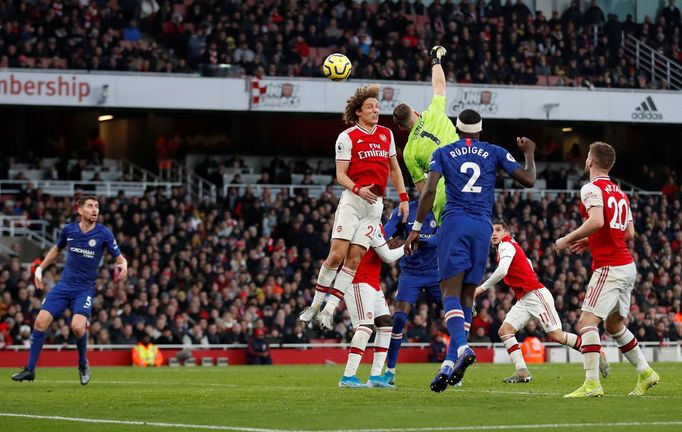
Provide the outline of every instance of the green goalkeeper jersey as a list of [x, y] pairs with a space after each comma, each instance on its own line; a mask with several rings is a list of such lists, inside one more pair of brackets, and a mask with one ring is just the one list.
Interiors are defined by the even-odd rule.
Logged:
[[[408, 140], [403, 152], [403, 157], [407, 168], [415, 184], [426, 179], [429, 168], [432, 153], [440, 146], [447, 145], [459, 140], [455, 126], [446, 114], [445, 105], [445, 96], [437, 95], [432, 100], [427, 110], [422, 113], [420, 119], [411, 129]], [[441, 221], [442, 213], [445, 202], [445, 189], [443, 179], [438, 184], [437, 193], [434, 205], [434, 214], [439, 225]]]

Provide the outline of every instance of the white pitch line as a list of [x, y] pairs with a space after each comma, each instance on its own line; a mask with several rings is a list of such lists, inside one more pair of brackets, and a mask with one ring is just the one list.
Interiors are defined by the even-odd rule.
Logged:
[[[371, 429], [337, 429], [329, 430], [325, 432], [431, 432], [497, 430], [558, 429], [572, 428], [619, 427], [635, 427], [682, 426], [682, 421], [656, 421], [654, 422], [612, 422], [590, 423], [562, 423], [540, 424], [510, 425], [488, 425], [445, 427], [403, 428], [397, 429], [393, 428]], [[98, 424], [110, 424], [190, 429], [219, 430], [242, 432], [323, 432], [323, 431], [259, 428], [231, 426], [190, 424], [142, 421], [81, 418], [9, 413], [0, 413], [0, 417], [28, 418], [32, 419], [51, 420]]]
[[[99, 380], [92, 380], [91, 383], [96, 384], [103, 384], [124, 385], [128, 384], [135, 385], [171, 385], [186, 386], [190, 385], [201, 386], [206, 386], [223, 387], [234, 388], [239, 387], [234, 384], [212, 383], [207, 383], [195, 382], [191, 383], [183, 382], [177, 382], [177, 383], [165, 381], [166, 382], [150, 381], [125, 381], [107, 380], [103, 381]], [[42, 380], [39, 382], [54, 383], [67, 383], [79, 384], [79, 382], [75, 380]]]

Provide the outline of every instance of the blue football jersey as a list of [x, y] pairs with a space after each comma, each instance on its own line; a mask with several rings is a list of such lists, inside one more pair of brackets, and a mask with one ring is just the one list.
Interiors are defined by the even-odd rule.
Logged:
[[430, 171], [438, 172], [445, 178], [446, 196], [446, 202], [443, 215], [454, 214], [463, 214], [490, 221], [492, 216], [492, 210], [494, 203], [494, 190], [498, 167], [510, 174], [521, 166], [508, 151], [500, 147], [489, 143], [467, 138], [439, 148], [433, 152], [430, 164]]
[[[437, 255], [435, 238], [437, 227], [436, 221], [432, 212], [429, 212], [425, 218], [420, 233], [420, 244], [416, 253], [410, 256], [404, 256], [400, 261], [401, 272], [414, 273], [428, 273], [437, 271]], [[398, 208], [394, 209], [389, 219], [384, 226], [385, 234], [385, 238], [398, 237], [396, 238], [406, 239], [411, 231], [416, 218], [418, 206], [418, 201], [411, 201], [409, 205], [409, 214], [407, 222], [403, 225], [401, 216], [398, 216]]]
[[98, 224], [86, 234], [81, 229], [79, 223], [73, 223], [63, 226], [57, 245], [60, 250], [67, 247], [67, 259], [61, 276], [60, 282], [75, 290], [88, 289], [94, 288], [97, 276], [97, 270], [101, 262], [105, 247], [112, 256], [118, 257], [121, 253], [111, 230], [102, 225]]

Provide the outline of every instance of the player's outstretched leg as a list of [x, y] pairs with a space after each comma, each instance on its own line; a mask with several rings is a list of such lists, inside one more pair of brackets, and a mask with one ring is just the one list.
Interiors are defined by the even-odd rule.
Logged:
[[503, 379], [503, 382], [508, 383], [526, 383], [532, 381], [532, 376], [528, 370], [519, 345], [514, 333], [516, 329], [505, 323], [500, 328], [499, 333], [501, 340], [504, 344], [511, 359], [515, 366], [515, 374]]
[[373, 332], [371, 328], [360, 324], [357, 328], [351, 341], [349, 355], [344, 373], [338, 384], [339, 387], [354, 388], [360, 388], [369, 387], [369, 385], [359, 380], [356, 375], [360, 363], [364, 354], [365, 349], [370, 338]]
[[[564, 396], [567, 398], [600, 397], [605, 395], [599, 379], [599, 359], [601, 351], [601, 347], [598, 329], [595, 325], [581, 326], [580, 334], [582, 341], [581, 351], [583, 356], [583, 361], [586, 377], [584, 384], [573, 392]], [[583, 317], [590, 312], [583, 311]]]
[[[580, 336], [569, 332], [565, 332], [561, 330], [557, 330], [548, 333], [549, 338], [554, 341], [577, 351], [581, 353], [582, 340]], [[610, 366], [602, 349], [599, 355], [599, 370], [602, 378], [608, 377], [610, 370]]]
[[316, 319], [322, 328], [326, 330], [332, 330], [334, 326], [333, 323], [333, 317], [336, 309], [341, 300], [343, 299], [345, 292], [347, 292], [355, 276], [355, 270], [346, 266], [343, 266], [336, 277], [333, 288], [330, 291], [330, 295], [324, 308], [317, 316]]
[[[391, 340], [391, 335], [392, 327], [387, 326], [383, 327], [377, 326], [377, 331], [374, 344], [374, 358], [369, 379], [368, 380], [368, 384], [373, 387], [390, 388], [394, 388], [394, 385], [384, 380], [382, 373], [383, 367], [386, 360], [389, 344]], [[386, 316], [389, 323], [390, 321], [390, 316]]]
[[383, 378], [384, 381], [390, 384], [395, 384], [395, 370], [398, 356], [402, 342], [403, 336], [403, 330], [407, 322], [408, 318], [407, 314], [403, 311], [396, 311], [393, 317], [393, 325], [387, 357], [387, 368]]
[[[642, 396], [651, 388], [658, 384], [660, 377], [650, 366], [646, 360], [642, 352], [634, 335], [623, 325], [621, 320], [620, 325], [623, 327], [609, 336], [616, 342], [620, 350], [627, 359], [636, 369], [638, 376], [638, 380], [635, 389], [628, 394], [635, 396]], [[617, 326], [609, 326], [609, 321], [607, 321], [607, 332]]]
[[314, 298], [310, 306], [305, 308], [299, 316], [299, 320], [304, 323], [310, 323], [319, 312], [321, 305], [324, 301], [327, 294], [330, 290], [330, 287], [333, 283], [337, 273], [337, 271], [326, 266], [324, 262], [318, 275]]
[[[464, 329], [464, 314], [461, 307], [460, 299], [458, 297], [450, 296], [443, 299], [443, 304], [445, 312], [445, 321], [450, 334], [450, 341], [446, 358], [441, 367], [438, 373], [430, 385], [432, 391], [441, 392], [445, 390], [448, 384], [453, 385], [457, 384], [462, 378], [467, 367], [475, 362], [475, 355], [466, 343], [466, 337]], [[456, 374], [456, 379], [452, 379]]]

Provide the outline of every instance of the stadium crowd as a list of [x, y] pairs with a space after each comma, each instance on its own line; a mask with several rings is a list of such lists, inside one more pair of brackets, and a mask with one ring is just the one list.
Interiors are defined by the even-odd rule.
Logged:
[[[175, 189], [170, 197], [151, 189], [143, 198], [101, 198], [100, 221], [111, 227], [130, 266], [127, 282], [117, 281], [110, 261], [101, 267], [89, 334], [93, 344], [133, 344], [147, 335], [158, 344], [194, 344], [201, 345], [246, 343], [248, 335], [264, 332], [269, 343], [302, 343], [319, 337], [348, 341], [352, 335], [347, 311], [339, 309], [334, 330], [322, 335], [297, 323], [297, 314], [308, 304], [313, 293], [317, 271], [328, 250], [331, 226], [337, 199], [329, 189], [320, 196], [275, 194], [265, 188], [260, 198], [248, 188], [234, 186], [224, 200], [192, 202], [181, 188]], [[629, 243], [636, 259], [639, 275], [633, 296], [630, 327], [641, 341], [672, 341], [682, 337], [682, 226], [681, 195], [679, 190], [669, 195], [633, 195], [631, 199], [637, 237]], [[552, 241], [580, 223], [577, 193], [532, 198], [519, 192], [509, 191], [498, 194], [493, 217], [508, 220], [516, 237], [533, 262], [541, 280], [552, 292], [565, 329], [574, 331], [589, 274], [589, 256], [555, 255]], [[31, 269], [23, 268], [16, 257], [0, 269], [0, 343], [29, 344], [31, 326], [40, 307], [43, 294], [34, 288]], [[73, 219], [74, 198], [48, 196], [30, 186], [13, 201], [6, 200], [2, 212], [50, 220], [56, 227]], [[500, 288], [477, 301], [478, 315], [472, 324], [471, 341], [478, 342], [498, 341], [497, 330], [514, 299], [510, 290]], [[404, 336], [411, 341], [428, 342], [444, 330], [440, 307], [424, 296], [413, 311]], [[54, 323], [48, 333], [47, 343], [61, 344], [75, 342], [67, 326], [69, 314]], [[390, 302], [395, 293], [399, 271], [395, 264], [384, 268], [382, 282]], [[54, 265], [43, 275], [47, 287], [55, 285], [59, 271]], [[536, 335], [544, 339], [533, 322], [519, 336]], [[393, 209], [387, 204], [386, 215]]]
[[594, 3], [581, 10], [576, 0], [565, 11], [554, 11], [551, 17], [532, 11], [520, 0], [460, 0], [433, 1], [427, 8], [421, 1], [352, 2], [348, 1], [321, 2], [314, 0], [287, 1], [185, 0], [92, 0], [18, 1], [0, 0], [0, 68], [30, 67], [150, 72], [194, 73], [203, 65], [231, 64], [238, 68], [237, 75], [280, 76], [319, 76], [322, 59], [333, 51], [345, 53], [353, 60], [356, 78], [425, 81], [431, 75], [427, 48], [439, 43], [448, 49], [445, 71], [450, 82], [468, 83], [569, 85], [626, 88], [668, 88], [666, 81], [652, 82], [644, 71], [636, 71], [635, 60], [621, 48], [622, 34], [630, 34], [671, 58], [682, 60], [680, 40], [680, 13], [673, 0], [669, 6], [661, 8], [657, 17], [646, 17], [643, 22], [635, 22], [631, 15], [621, 23], [615, 15], [607, 15]]

